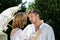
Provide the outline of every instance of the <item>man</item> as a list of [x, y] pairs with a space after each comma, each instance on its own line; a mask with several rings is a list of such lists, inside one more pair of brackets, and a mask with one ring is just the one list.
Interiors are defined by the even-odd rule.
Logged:
[[[41, 14], [40, 13], [38, 10], [32, 10], [28, 12], [28, 17], [30, 21], [32, 24], [27, 25], [27, 27], [23, 30], [24, 34], [27, 39], [28, 40], [55, 40], [54, 33], [52, 27], [45, 23], [39, 18]], [[40, 14], [40, 15], [39, 16], [39, 14]]]

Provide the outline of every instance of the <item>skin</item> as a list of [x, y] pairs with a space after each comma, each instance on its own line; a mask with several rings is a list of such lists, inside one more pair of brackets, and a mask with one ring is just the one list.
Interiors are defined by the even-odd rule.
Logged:
[[28, 17], [31, 23], [35, 25], [36, 32], [39, 28], [39, 27], [42, 23], [40, 19], [39, 20], [39, 15], [38, 14], [31, 13], [27, 15], [29, 16]]

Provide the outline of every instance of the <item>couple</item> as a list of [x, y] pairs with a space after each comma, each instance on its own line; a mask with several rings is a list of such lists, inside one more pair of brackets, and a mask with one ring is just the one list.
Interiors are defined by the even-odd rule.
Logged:
[[[55, 40], [54, 33], [52, 27], [45, 23], [39, 18], [41, 14], [40, 13], [38, 10], [31, 10], [27, 13], [29, 14], [21, 13], [16, 14], [13, 20], [13, 25], [12, 23], [13, 29], [11, 33], [11, 37], [10, 35], [11, 40]], [[20, 29], [23, 28], [26, 23], [27, 19], [27, 16], [32, 24], [27, 25], [25, 29], [23, 30]]]

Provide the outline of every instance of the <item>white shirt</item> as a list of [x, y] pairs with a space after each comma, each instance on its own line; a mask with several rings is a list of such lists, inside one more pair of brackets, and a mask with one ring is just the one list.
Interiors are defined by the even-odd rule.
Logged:
[[11, 37], [10, 35], [10, 40], [22, 40], [22, 36], [21, 38], [22, 34], [21, 35], [22, 30], [20, 28], [19, 30], [15, 32]]
[[[39, 40], [55, 40], [54, 33], [52, 27], [47, 24], [43, 22], [42, 23], [39, 28], [41, 29], [41, 33], [38, 39]], [[27, 26], [23, 31], [24, 34], [27, 39], [28, 40], [32, 40], [30, 37], [35, 33], [35, 29], [34, 24], [31, 24], [27, 25]]]

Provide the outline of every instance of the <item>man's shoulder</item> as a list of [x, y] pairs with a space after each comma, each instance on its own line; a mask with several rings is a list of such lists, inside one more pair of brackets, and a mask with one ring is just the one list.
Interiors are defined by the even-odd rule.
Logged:
[[26, 26], [33, 26], [35, 24], [29, 24]]
[[53, 30], [52, 26], [48, 25], [50, 24], [44, 23], [44, 25], [43, 25], [45, 29], [52, 30]]
[[33, 24], [29, 24], [25, 27], [30, 28], [34, 25]]
[[30, 24], [28, 25], [24, 28], [23, 33], [28, 33], [26, 32], [30, 33], [33, 29], [34, 31], [34, 27], [33, 24]]
[[51, 29], [52, 27], [48, 24], [42, 21], [44, 20], [41, 20], [41, 21], [42, 23], [40, 28], [47, 29]]
[[49, 24], [45, 23], [44, 24], [45, 26], [49, 28], [52, 28]]
[[27, 29], [32, 29], [30, 28], [34, 27], [34, 24], [29, 24], [24, 28]]

